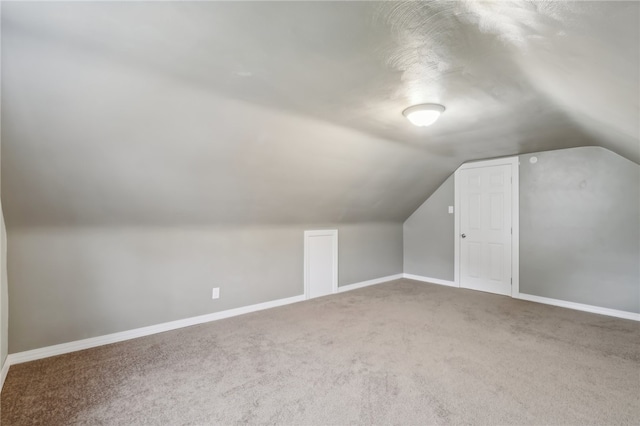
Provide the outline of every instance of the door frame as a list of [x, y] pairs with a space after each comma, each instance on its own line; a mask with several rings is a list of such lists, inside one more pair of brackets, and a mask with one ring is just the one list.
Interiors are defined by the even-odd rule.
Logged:
[[461, 187], [460, 176], [460, 170], [505, 165], [511, 165], [511, 186], [512, 192], [511, 196], [512, 202], [511, 210], [512, 222], [511, 254], [512, 274], [511, 297], [517, 298], [519, 295], [519, 156], [514, 156], [488, 160], [482, 160], [465, 163], [460, 166], [454, 173], [454, 254], [454, 281], [456, 286], [460, 288], [460, 209], [461, 205], [460, 198]]
[[304, 231], [304, 295], [305, 299], [309, 299], [310, 295], [309, 288], [310, 277], [309, 276], [310, 270], [309, 266], [310, 262], [310, 258], [309, 241], [310, 237], [324, 236], [328, 236], [332, 237], [332, 250], [333, 254], [332, 259], [332, 294], [337, 293], [338, 289], [338, 230], [335, 229], [331, 230], [308, 230]]

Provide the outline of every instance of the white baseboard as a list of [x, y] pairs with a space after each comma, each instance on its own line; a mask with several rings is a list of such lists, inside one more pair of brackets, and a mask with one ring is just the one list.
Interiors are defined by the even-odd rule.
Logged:
[[199, 316], [164, 323], [106, 335], [46, 347], [17, 353], [10, 354], [5, 362], [5, 367], [12, 365], [49, 357], [132, 339], [190, 326], [218, 320], [267, 309], [294, 303], [305, 300], [304, 294], [292, 297], [266, 302]]
[[[0, 384], [0, 390], [10, 366], [17, 364], [91, 348], [146, 336], [190, 326], [205, 323], [249, 313], [299, 302], [306, 300], [305, 295], [291, 297], [262, 303], [194, 317], [154, 325], [76, 341], [59, 344], [27, 351], [9, 354], [2, 369], [2, 374]], [[338, 293], [402, 278], [403, 274], [389, 276], [344, 286], [338, 288]]]
[[[593, 313], [631, 320], [640, 321], [640, 314], [636, 313], [589, 305], [555, 299], [521, 293], [519, 293], [512, 298], [524, 300], [561, 307]], [[403, 273], [403, 277], [409, 279], [447, 286], [458, 287], [454, 281], [450, 281]]]
[[636, 313], [589, 305], [566, 301], [522, 293], [518, 293], [514, 298], [545, 304], [552, 305], [577, 310], [625, 319], [640, 321], [640, 314]]
[[0, 393], [2, 389], [6, 378], [8, 373], [9, 367], [10, 366], [8, 357], [7, 357], [0, 371]]
[[[1, 391], [10, 366], [17, 364], [72, 352], [146, 336], [190, 326], [232, 317], [244, 314], [300, 302], [306, 300], [304, 295], [291, 297], [189, 318], [183, 319], [106, 335], [41, 348], [8, 355], [0, 372], [0, 391]], [[640, 314], [565, 301], [520, 293], [515, 297], [524, 300], [546, 304], [637, 321], [640, 321]], [[447, 286], [457, 287], [456, 282], [403, 273], [338, 287], [339, 293], [404, 278], [430, 283]]]
[[416, 275], [404, 273], [403, 278], [419, 281], [435, 284], [453, 287], [460, 287], [453, 281], [445, 280], [434, 278], [427, 277]]
[[349, 291], [365, 287], [382, 283], [399, 279], [403, 278], [403, 274], [397, 274], [375, 279], [360, 282], [338, 287], [338, 293]]

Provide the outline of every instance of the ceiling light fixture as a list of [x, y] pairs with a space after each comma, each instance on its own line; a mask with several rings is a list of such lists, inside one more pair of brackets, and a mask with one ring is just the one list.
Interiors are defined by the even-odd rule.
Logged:
[[404, 110], [403, 114], [410, 122], [416, 126], [423, 127], [429, 126], [433, 124], [445, 110], [444, 105], [434, 104], [418, 104], [410, 107]]

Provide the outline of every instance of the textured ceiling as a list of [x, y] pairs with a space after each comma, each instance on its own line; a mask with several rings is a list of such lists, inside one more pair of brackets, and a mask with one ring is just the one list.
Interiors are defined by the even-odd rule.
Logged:
[[[639, 163], [640, 4], [636, 2], [458, 2], [88, 2], [2, 3], [2, 194], [7, 226], [189, 225], [239, 223], [318, 223], [406, 219], [462, 161], [584, 145], [601, 145]], [[439, 121], [430, 128], [413, 128], [400, 114], [405, 107], [422, 102], [440, 102], [448, 108]]]

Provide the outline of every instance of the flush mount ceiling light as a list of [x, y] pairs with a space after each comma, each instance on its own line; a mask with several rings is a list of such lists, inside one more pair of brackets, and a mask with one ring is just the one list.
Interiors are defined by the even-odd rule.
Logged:
[[408, 108], [403, 111], [403, 115], [413, 124], [420, 127], [424, 127], [432, 125], [437, 120], [441, 113], [445, 111], [445, 107], [443, 105], [435, 104], [418, 104], [420, 105], [415, 105]]

